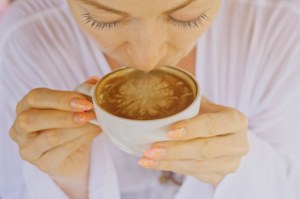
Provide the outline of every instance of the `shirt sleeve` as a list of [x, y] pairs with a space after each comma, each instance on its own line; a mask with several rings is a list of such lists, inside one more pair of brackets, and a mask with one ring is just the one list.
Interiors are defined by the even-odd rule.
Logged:
[[[19, 11], [17, 7], [13, 7], [0, 24], [0, 81], [0, 106], [2, 112], [0, 122], [0, 198], [11, 199], [27, 198], [27, 197], [39, 199], [42, 198], [56, 198], [60, 199], [67, 198], [64, 194], [47, 175], [20, 158], [18, 145], [9, 137], [9, 131], [16, 117], [15, 109], [18, 102], [32, 89], [42, 87], [65, 90], [71, 90], [84, 78], [72, 73], [71, 66], [76, 68], [79, 64], [78, 57], [72, 54], [71, 48], [77, 49], [65, 43], [73, 43], [73, 38], [62, 31], [54, 32], [55, 28], [59, 28], [60, 20], [59, 16], [55, 16], [50, 20], [45, 18], [48, 11], [42, 12], [27, 18], [16, 18], [12, 20]], [[63, 41], [53, 42], [60, 37]], [[69, 78], [65, 78], [65, 74], [71, 74]], [[36, 23], [36, 20], [42, 20], [42, 23]], [[11, 19], [14, 23], [8, 23]], [[63, 40], [64, 36], [69, 39]], [[50, 12], [55, 12], [53, 8]], [[73, 34], [70, 30], [69, 34]], [[74, 57], [71, 60], [70, 56]]]
[[[259, 199], [268, 198], [278, 199], [285, 198], [299, 198], [300, 176], [300, 147], [299, 143], [300, 137], [300, 45], [299, 36], [300, 32], [299, 13], [293, 12], [292, 4], [282, 2], [277, 5], [262, 4], [254, 6], [250, 3], [240, 5], [242, 11], [246, 6], [247, 13], [242, 30], [238, 30], [237, 23], [231, 25], [231, 36], [227, 35], [231, 42], [231, 47], [238, 51], [236, 61], [243, 57], [244, 61], [230, 62], [231, 65], [238, 64], [234, 70], [235, 75], [240, 74], [240, 78], [235, 77], [233, 88], [240, 88], [236, 94], [236, 101], [235, 106], [240, 108], [249, 118], [248, 138], [250, 143], [250, 151], [243, 159], [237, 172], [226, 177], [216, 189], [214, 198], [241, 198], [250, 199], [255, 198]], [[229, 21], [233, 22], [237, 16], [233, 12]], [[226, 86], [222, 88], [226, 91], [231, 92]], [[227, 72], [231, 70], [226, 68]], [[241, 71], [245, 73], [236, 73]]]
[[32, 49], [29, 49], [23, 46], [20, 41], [21, 37], [17, 38], [12, 38], [7, 42], [1, 50], [0, 57], [0, 85], [1, 95], [0, 106], [2, 110], [1, 118], [0, 131], [1, 132], [0, 145], [0, 177], [1, 197], [11, 199], [16, 198], [27, 198], [27, 197], [35, 199], [46, 198], [50, 199], [57, 198], [61, 199], [68, 198], [56, 185], [50, 177], [33, 166], [21, 159], [19, 153], [19, 147], [12, 140], [9, 136], [9, 130], [13, 124], [16, 116], [15, 112], [15, 108], [18, 102], [32, 89], [36, 87], [46, 87], [46, 85], [42, 80], [42, 74], [37, 71], [39, 64], [38, 60], [35, 64], [33, 56], [31, 57]]
[[[91, 66], [91, 69], [85, 68], [90, 65], [82, 60], [84, 56], [82, 48], [87, 47], [85, 55], [92, 54], [87, 43], [79, 33], [77, 25], [73, 24], [65, 14], [64, 7], [56, 7], [51, 9], [38, 12], [23, 20], [19, 19], [15, 26], [11, 26], [9, 22], [10, 17], [0, 24], [0, 29], [5, 31], [0, 33], [0, 106], [2, 111], [0, 123], [0, 198], [11, 199], [24, 199], [28, 198], [33, 199], [67, 199], [68, 197], [56, 184], [50, 176], [43, 172], [33, 165], [21, 159], [19, 153], [19, 149], [9, 136], [9, 131], [16, 117], [15, 108], [18, 102], [31, 90], [35, 88], [43, 87], [61, 90], [73, 90], [76, 85], [83, 81], [92, 74], [101, 74], [100, 67]], [[99, 139], [93, 145], [91, 155], [90, 179], [89, 188], [89, 198], [94, 199], [98, 198], [109, 199], [115, 199], [119, 198], [119, 190], [115, 170], [107, 147], [104, 147], [106, 139]], [[24, 3], [17, 1], [22, 6], [28, 6], [28, 3]], [[78, 46], [81, 41], [82, 46], [79, 49]], [[103, 55], [97, 54], [98, 57]]]

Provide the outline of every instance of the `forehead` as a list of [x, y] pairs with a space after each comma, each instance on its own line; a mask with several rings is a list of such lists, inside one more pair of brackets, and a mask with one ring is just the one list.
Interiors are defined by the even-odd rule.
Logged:
[[86, 0], [89, 1], [93, 1], [107, 7], [113, 8], [117, 10], [121, 10], [124, 12], [132, 13], [133, 12], [143, 12], [145, 15], [145, 12], [150, 14], [151, 13], [163, 12], [192, 3], [194, 4], [203, 2], [202, 3], [206, 1], [207, 3], [207, 0]]
[[[107, 5], [112, 5], [126, 7], [126, 6], [129, 8], [133, 6], [139, 6], [143, 7], [144, 6], [148, 6], [155, 5], [156, 7], [159, 6], [171, 6], [178, 5], [185, 2], [190, 2], [195, 0], [92, 0], [93, 1], [101, 3]], [[202, 1], [200, 0], [196, 0], [196, 1]]]

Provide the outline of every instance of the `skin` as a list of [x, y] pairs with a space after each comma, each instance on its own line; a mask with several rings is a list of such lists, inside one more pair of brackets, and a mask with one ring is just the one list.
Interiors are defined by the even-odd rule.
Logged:
[[[166, 12], [179, 6], [186, 1], [180, 0], [169, 0], [163, 1], [157, 0], [153, 1], [113, 0], [99, 0], [93, 2], [99, 2], [104, 5], [126, 12], [129, 16], [121, 16], [98, 9], [91, 5], [78, 0], [70, 0], [68, 1], [74, 17], [81, 29], [87, 33], [96, 41], [100, 48], [114, 64], [115, 67], [122, 65], [130, 66], [145, 71], [149, 71], [161, 65], [175, 65], [193, 49], [197, 40], [210, 26], [218, 12], [220, 5], [220, 0], [198, 0], [193, 2], [184, 8], [173, 12], [167, 15]], [[204, 14], [208, 16], [209, 20], [202, 19], [197, 28], [184, 28], [182, 26], [177, 26], [172, 23], [168, 22], [168, 16], [178, 20], [183, 21], [193, 20]], [[121, 21], [115, 28], [101, 30], [91, 27], [91, 23], [86, 24], [86, 18], [81, 15], [89, 14], [96, 22], [106, 22]]]
[[[99, 3], [110, 8], [100, 9], [79, 0], [67, 0], [73, 15], [80, 28], [93, 38], [105, 55], [112, 69], [127, 65], [146, 72], [162, 65], [173, 65], [184, 69], [194, 74], [195, 64], [195, 51], [194, 47], [197, 40], [212, 24], [220, 8], [221, 0], [196, 0], [184, 7], [180, 6], [187, 1], [179, 0], [138, 0], [91, 0], [92, 4]], [[30, 91], [17, 105], [17, 117], [10, 131], [10, 136], [19, 145], [21, 157], [50, 175], [61, 188], [72, 198], [88, 198], [88, 185], [89, 153], [91, 141], [101, 133], [101, 128], [87, 122], [95, 117], [91, 103], [83, 96], [77, 93], [40, 88]], [[247, 119], [242, 113], [235, 109], [215, 104], [202, 97], [201, 109], [198, 116], [187, 120], [181, 121], [173, 125], [169, 135], [173, 141], [156, 143], [147, 151], [138, 163], [144, 168], [160, 170], [167, 170], [193, 176], [201, 181], [216, 185], [228, 174], [234, 172], [238, 169], [241, 158], [248, 152], [247, 127]], [[122, 10], [122, 15], [106, 11], [113, 9]], [[87, 82], [93, 85], [98, 79], [91, 79]], [[116, 26], [106, 26], [114, 22], [118, 22]], [[96, 29], [95, 26], [106, 27], [103, 29]], [[180, 130], [181, 134], [176, 134], [176, 130]], [[93, 20], [97, 21], [92, 28]], [[183, 7], [175, 11], [178, 6]]]

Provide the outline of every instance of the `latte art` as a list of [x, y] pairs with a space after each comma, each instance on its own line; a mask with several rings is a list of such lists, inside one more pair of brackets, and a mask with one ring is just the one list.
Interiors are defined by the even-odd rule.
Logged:
[[189, 84], [181, 78], [173, 74], [158, 70], [151, 71], [150, 74], [135, 70], [123, 76], [118, 76], [107, 80], [105, 84], [101, 89], [100, 93], [96, 95], [99, 105], [107, 111], [117, 116], [130, 119], [145, 120], [160, 119], [177, 113], [183, 110], [192, 103], [195, 97], [195, 94]]

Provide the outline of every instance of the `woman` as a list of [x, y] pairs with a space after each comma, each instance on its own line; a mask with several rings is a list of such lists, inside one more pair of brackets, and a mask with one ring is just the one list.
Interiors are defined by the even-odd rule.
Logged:
[[[299, 138], [300, 99], [299, 34], [299, 3], [291, 1], [225, 0], [221, 6], [221, 0], [189, 0], [185, 1], [79, 0], [60, 1], [27, 0], [15, 2], [1, 25], [0, 59], [1, 73], [1, 105], [6, 115], [1, 124], [1, 132], [8, 132], [17, 145], [12, 145], [7, 133], [1, 135], [1, 178], [6, 179], [1, 181], [1, 193], [4, 198], [131, 198], [283, 198], [296, 198], [300, 184], [299, 173], [300, 164], [298, 156], [300, 148], [297, 142]], [[194, 74], [199, 81], [204, 95], [200, 112], [197, 117], [174, 124], [169, 134], [173, 141], [156, 143], [139, 159], [126, 154], [117, 149], [103, 136], [100, 128], [87, 122], [95, 117], [91, 103], [83, 96], [70, 90], [90, 76], [97, 75], [101, 76], [123, 65], [127, 65], [147, 72], [162, 65], [176, 65]], [[158, 180], [162, 170], [172, 171], [177, 183], [163, 183]], [[19, 151], [22, 161], [24, 179], [15, 173], [20, 173]], [[87, 81], [92, 84], [97, 82], [98, 78], [91, 78]], [[215, 24], [209, 29], [218, 14]], [[177, 184], [179, 177], [185, 178]]]

